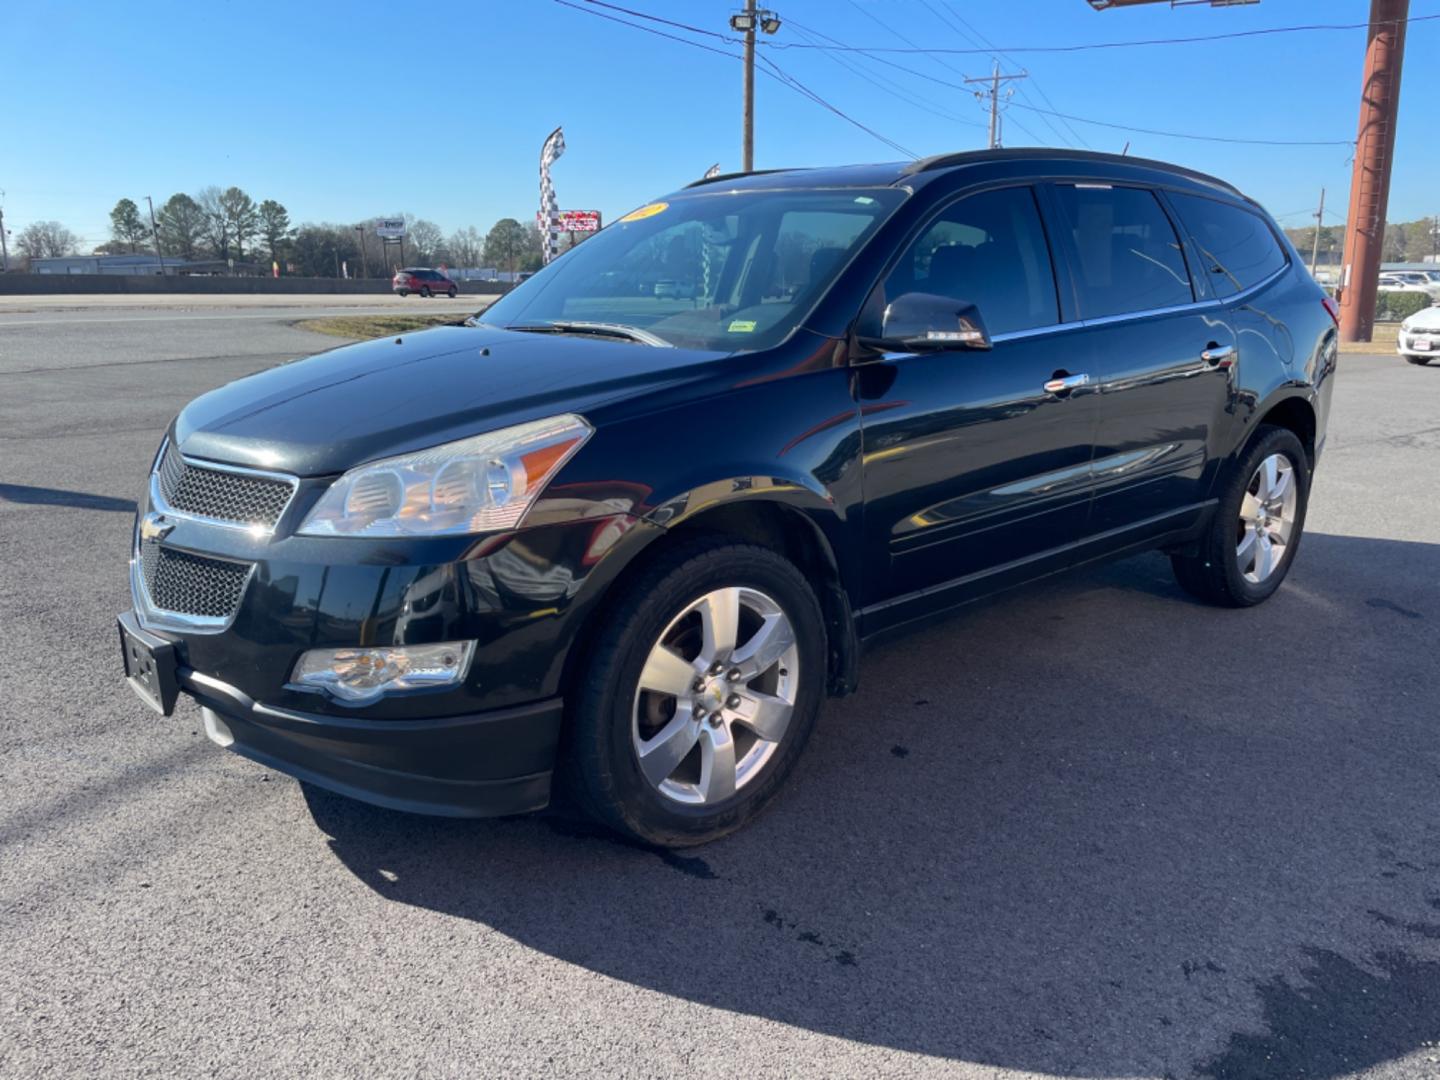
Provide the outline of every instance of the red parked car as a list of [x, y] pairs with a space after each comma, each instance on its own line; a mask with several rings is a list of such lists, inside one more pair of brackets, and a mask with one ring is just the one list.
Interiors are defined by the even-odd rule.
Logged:
[[453, 298], [457, 295], [458, 287], [454, 281], [441, 271], [428, 268], [405, 268], [397, 271], [392, 280], [392, 290], [403, 298], [413, 292], [427, 298], [438, 293], [443, 293]]

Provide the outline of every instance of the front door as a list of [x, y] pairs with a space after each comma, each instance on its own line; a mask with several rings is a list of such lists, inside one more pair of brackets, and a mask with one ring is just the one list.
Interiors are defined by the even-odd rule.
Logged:
[[[1067, 563], [1067, 547], [1084, 534], [1091, 488], [1090, 471], [1099, 397], [1069, 353], [1077, 344], [1077, 327], [1061, 327], [1053, 261], [1032, 188], [1013, 187], [969, 195], [941, 210], [921, 231], [882, 285], [884, 303], [915, 290], [974, 304], [992, 337], [993, 349], [890, 355], [855, 367], [862, 414], [867, 597], [863, 619], [866, 633]], [[1055, 380], [1071, 376], [1072, 385], [1056, 389]]]

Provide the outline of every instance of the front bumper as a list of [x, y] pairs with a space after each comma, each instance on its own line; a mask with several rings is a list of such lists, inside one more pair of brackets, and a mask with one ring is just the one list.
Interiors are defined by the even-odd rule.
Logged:
[[559, 738], [563, 704], [557, 699], [467, 715], [405, 721], [344, 718], [279, 710], [255, 702], [230, 685], [183, 668], [179, 680], [182, 692], [200, 704], [207, 736], [214, 742], [270, 768], [346, 796], [393, 809], [434, 815], [476, 817], [521, 813], [541, 809], [549, 803], [552, 769]]

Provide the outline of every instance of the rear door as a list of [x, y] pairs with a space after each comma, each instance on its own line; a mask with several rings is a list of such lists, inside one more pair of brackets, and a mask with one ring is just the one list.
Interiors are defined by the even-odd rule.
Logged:
[[914, 236], [866, 309], [873, 312], [907, 292], [932, 293], [975, 304], [993, 339], [993, 349], [891, 355], [856, 366], [856, 383], [862, 411], [867, 579], [873, 583], [865, 615], [866, 632], [954, 603], [971, 594], [1063, 565], [1069, 546], [1083, 533], [1088, 507], [1097, 396], [1089, 385], [1050, 393], [1045, 384], [1069, 373], [1071, 333], [1062, 325], [1053, 261], [1033, 188], [1019, 185], [964, 196], [940, 209]]
[[1085, 327], [1079, 350], [1084, 368], [1099, 380], [1099, 421], [1093, 465], [1094, 502], [1089, 529], [1101, 542], [1132, 543], [1185, 525], [1206, 497], [1233, 390], [1234, 334], [1221, 305], [1196, 293], [1181, 236], [1159, 195], [1148, 187], [1105, 183], [1057, 183], [1050, 188], [1058, 219], [1054, 226], [1070, 267], [1078, 314]]

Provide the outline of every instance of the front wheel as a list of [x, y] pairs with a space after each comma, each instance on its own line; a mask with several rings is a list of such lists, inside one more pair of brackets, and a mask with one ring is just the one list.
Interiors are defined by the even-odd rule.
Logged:
[[401, 289], [397, 291], [398, 295], [402, 298], [406, 298], [409, 294], [408, 290]]
[[1405, 360], [1410, 364], [1419, 366], [1423, 366], [1429, 363], [1430, 357], [1415, 355], [1405, 355]]
[[815, 594], [798, 568], [768, 548], [703, 539], [668, 552], [638, 577], [609, 609], [574, 701], [562, 764], [568, 790], [591, 816], [609, 828], [647, 844], [676, 848], [707, 842], [743, 826], [773, 798], [794, 765], [810, 735], [826, 684], [825, 623]]
[[455, 299], [457, 295], [457, 288], [452, 287], [448, 290], [447, 294], [450, 299]]
[[420, 296], [427, 299], [431, 297], [431, 290], [427, 287], [422, 287], [420, 291]]
[[1223, 488], [1218, 506], [1195, 555], [1172, 555], [1172, 566], [1180, 585], [1197, 598], [1222, 606], [1241, 607], [1256, 605], [1274, 593], [1286, 577], [1302, 536], [1310, 485], [1309, 459], [1295, 434], [1285, 428], [1262, 427]]

